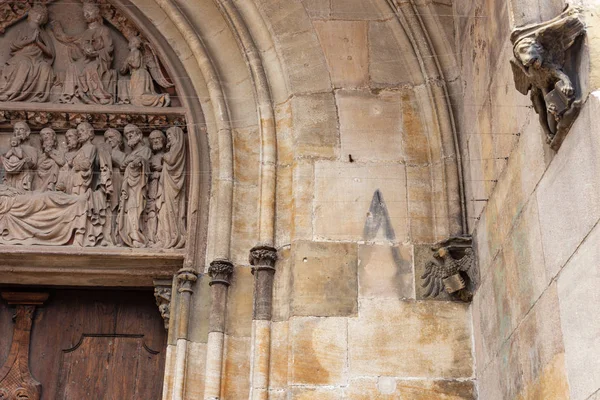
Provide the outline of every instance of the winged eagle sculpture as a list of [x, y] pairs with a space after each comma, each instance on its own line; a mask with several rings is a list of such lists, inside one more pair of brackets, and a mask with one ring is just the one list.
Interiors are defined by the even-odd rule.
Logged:
[[471, 287], [475, 281], [474, 256], [470, 237], [454, 237], [436, 244], [430, 248], [434, 251], [433, 260], [428, 262], [425, 266], [425, 271], [421, 278], [423, 281], [421, 286], [426, 289], [423, 297], [437, 297], [444, 291], [456, 298], [465, 301], [470, 301], [472, 297]]
[[585, 32], [585, 26], [579, 16], [578, 10], [568, 5], [564, 11], [557, 17], [549, 21], [517, 28], [511, 34], [514, 58], [511, 63], [515, 84], [518, 91], [526, 96], [529, 92], [535, 110], [539, 117], [540, 123], [552, 148], [557, 150], [577, 116], [581, 106], [581, 100], [577, 99], [576, 90], [565, 69], [568, 59], [568, 51]]

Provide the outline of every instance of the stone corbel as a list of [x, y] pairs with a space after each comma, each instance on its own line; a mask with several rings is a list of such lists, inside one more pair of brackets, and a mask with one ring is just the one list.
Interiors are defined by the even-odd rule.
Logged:
[[513, 48], [514, 57], [511, 62], [516, 89], [526, 96], [530, 92], [530, 96], [535, 110], [539, 117], [540, 124], [552, 149], [558, 150], [579, 113], [582, 104], [581, 97], [581, 92], [575, 83], [576, 72], [568, 69], [569, 61], [576, 60], [569, 51], [576, 43], [577, 39], [585, 34], [586, 29], [577, 9], [567, 5], [564, 11], [558, 16], [548, 21], [514, 29], [510, 37]]
[[450, 237], [431, 246], [431, 251], [433, 252], [432, 259], [425, 264], [424, 272], [421, 276], [421, 286], [426, 289], [423, 298], [432, 297], [437, 297], [444, 292], [448, 293], [450, 299], [464, 301], [466, 302], [471, 301], [478, 279], [476, 266], [472, 243], [472, 238], [469, 236], [460, 236], [458, 237]]
[[165, 279], [163, 280], [154, 280], [154, 296], [156, 300], [156, 304], [162, 317], [164, 321], [164, 327], [168, 332], [171, 312], [172, 283], [172, 279]]

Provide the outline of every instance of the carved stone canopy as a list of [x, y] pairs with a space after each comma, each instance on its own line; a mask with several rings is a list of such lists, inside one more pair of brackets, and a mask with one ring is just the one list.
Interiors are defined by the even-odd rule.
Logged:
[[517, 28], [511, 34], [514, 57], [511, 62], [516, 89], [525, 95], [529, 92], [535, 110], [539, 117], [540, 124], [547, 137], [547, 141], [554, 150], [558, 150], [579, 112], [581, 105], [581, 91], [577, 86], [576, 78], [577, 72], [570, 66], [574, 58], [570, 50], [579, 51], [580, 46], [575, 46], [578, 38], [585, 34], [585, 26], [579, 15], [578, 10], [568, 5], [562, 13], [549, 21]]

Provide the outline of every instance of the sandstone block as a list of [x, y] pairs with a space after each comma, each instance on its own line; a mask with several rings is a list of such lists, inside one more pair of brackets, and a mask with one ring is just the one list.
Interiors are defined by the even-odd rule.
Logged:
[[361, 20], [380, 19], [391, 16], [390, 14], [392, 11], [387, 8], [387, 13], [385, 6], [374, 0], [331, 0], [331, 15], [332, 19], [351, 20]]
[[292, 108], [294, 135], [295, 152], [297, 156], [332, 157], [336, 155], [339, 144], [339, 140], [337, 126], [337, 112], [334, 97], [332, 93], [314, 93], [316, 94], [296, 96], [292, 100]]
[[258, 185], [258, 181], [260, 161], [260, 146], [256, 145], [260, 142], [259, 132], [258, 127], [252, 127], [233, 130], [234, 162], [234, 178], [237, 183]]
[[357, 311], [358, 286], [357, 281], [357, 245], [350, 243], [336, 243], [299, 241], [293, 244], [292, 269], [292, 278], [293, 282], [291, 298], [291, 316], [340, 316], [355, 315]]
[[306, 239], [311, 240], [313, 237], [313, 210], [314, 188], [314, 166], [311, 161], [299, 160], [293, 164], [293, 190], [292, 213], [292, 226], [291, 239]]
[[392, 400], [399, 399], [422, 400], [429, 400], [434, 398], [437, 400], [470, 400], [476, 398], [474, 383], [470, 381], [436, 380], [404, 380], [391, 377], [381, 377], [377, 378], [361, 378], [351, 380], [344, 399], [351, 400]]
[[471, 336], [470, 317], [467, 304], [448, 302], [433, 302], [429, 301], [407, 302], [390, 299], [361, 299], [359, 317], [350, 319], [348, 323], [348, 333], [350, 373], [353, 377], [372, 376], [418, 377], [425, 378], [466, 378], [472, 376]]
[[412, 247], [401, 245], [359, 245], [359, 265], [358, 269], [359, 289], [359, 295], [362, 297], [376, 297], [385, 298], [389, 297], [399, 299], [412, 299], [414, 296], [412, 258]]
[[331, 3], [330, 5], [331, 0], [303, 0], [304, 5], [307, 13], [313, 19], [329, 19], [330, 15], [331, 7]]
[[291, 249], [290, 246], [286, 246], [278, 251], [278, 259], [276, 263], [276, 272], [274, 277], [273, 290], [272, 315], [272, 321], [284, 321], [289, 318], [290, 310], [290, 298], [292, 287]]
[[188, 365], [186, 369], [186, 380], [189, 382], [193, 382], [193, 385], [185, 385], [185, 398], [195, 399], [203, 397], [205, 384], [206, 352], [207, 351], [205, 343], [188, 342], [187, 349]]
[[250, 337], [251, 333], [252, 325], [253, 297], [254, 278], [249, 267], [236, 267], [231, 279], [231, 284], [228, 291], [227, 313], [226, 326], [226, 333], [230, 335]]
[[396, 93], [387, 93], [383, 92], [378, 95], [374, 95], [367, 92], [347, 91], [338, 91], [336, 95], [340, 121], [340, 132], [343, 158], [347, 160], [350, 156], [357, 161], [399, 161], [404, 159], [404, 151], [401, 133], [403, 129], [401, 108], [402, 102], [400, 96]]
[[[315, 239], [342, 240], [364, 240], [365, 228], [371, 222], [381, 219], [381, 230], [384, 234], [383, 240], [397, 242], [403, 242], [407, 235], [407, 212], [405, 167], [399, 164], [379, 165], [321, 161], [315, 164], [315, 186], [314, 209]], [[374, 196], [379, 189], [384, 206], [378, 206], [371, 212]]]
[[282, 322], [272, 322], [271, 327], [270, 375], [269, 384], [270, 390], [279, 390], [283, 391], [287, 389], [289, 369], [290, 342], [289, 337], [289, 324], [287, 320]]
[[323, 400], [335, 400], [344, 399], [344, 388], [336, 388], [332, 389], [330, 388], [324, 389], [316, 388], [312, 388], [294, 387], [291, 391], [291, 400], [312, 400], [316, 399]]
[[251, 339], [231, 336], [225, 336], [224, 362], [221, 389], [221, 394], [224, 399], [238, 399], [247, 398], [250, 390], [250, 357]]
[[314, 24], [316, 30], [328, 64], [333, 86], [337, 88], [348, 88], [365, 86], [368, 82], [368, 57], [367, 34], [367, 22], [361, 21], [317, 21]]
[[600, 226], [597, 225], [564, 268], [558, 278], [558, 293], [560, 308], [560, 318], [564, 340], [566, 364], [568, 375], [571, 399], [586, 399], [600, 388], [600, 335], [600, 293], [598, 289], [600, 282], [600, 250], [598, 246], [600, 239]]
[[344, 384], [347, 380], [347, 360], [348, 334], [347, 320], [343, 318], [314, 318], [299, 317], [290, 319], [290, 330], [292, 346], [290, 372], [290, 385], [337, 385]]

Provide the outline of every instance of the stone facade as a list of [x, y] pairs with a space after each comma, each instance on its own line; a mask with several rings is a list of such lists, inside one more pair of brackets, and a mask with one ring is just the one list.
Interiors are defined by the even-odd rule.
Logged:
[[[571, 56], [553, 71], [568, 71], [575, 95], [567, 95], [567, 110], [577, 98], [579, 114], [561, 137], [560, 146], [546, 142], [548, 127], [541, 124], [530, 100], [515, 88], [515, 54], [510, 32], [526, 25], [540, 26], [564, 12], [563, 0], [434, 0], [430, 1], [358, 0], [101, 0], [103, 22], [128, 21], [120, 31], [119, 59], [125, 81], [114, 88], [114, 103], [125, 102], [124, 121], [141, 114], [149, 141], [152, 121], [185, 128], [184, 163], [176, 172], [184, 177], [185, 230], [158, 219], [155, 236], [173, 245], [127, 249], [65, 246], [53, 251], [52, 265], [68, 264], [76, 273], [69, 276], [36, 274], [48, 248], [0, 246], [0, 284], [156, 287], [156, 301], [169, 332], [163, 399], [465, 399], [594, 399], [600, 389], [598, 329], [596, 241], [600, 216], [599, 141], [594, 133], [600, 113], [599, 10], [592, 0], [576, 0], [580, 20], [567, 47]], [[74, 107], [64, 122], [77, 126], [86, 106], [74, 103], [64, 87], [41, 106], [14, 106], [19, 102], [0, 97], [0, 124], [7, 132], [18, 119], [35, 120], [40, 109], [59, 115], [63, 107]], [[100, 265], [104, 253], [121, 262], [120, 270], [90, 265], [99, 280], [77, 265], [89, 259]], [[16, 15], [0, 23], [8, 35], [26, 21], [27, 11], [10, 9]], [[120, 120], [117, 105], [106, 103], [106, 122]], [[3, 155], [10, 151], [8, 134], [0, 144]], [[106, 7], [114, 7], [122, 17], [110, 19]], [[178, 191], [168, 204], [180, 211]], [[141, 92], [135, 79], [152, 88]], [[53, 72], [68, 77], [68, 66]], [[5, 64], [11, 55], [4, 50], [0, 58]], [[20, 256], [29, 257], [33, 263], [24, 266]], [[146, 65], [135, 62], [142, 51]]]

